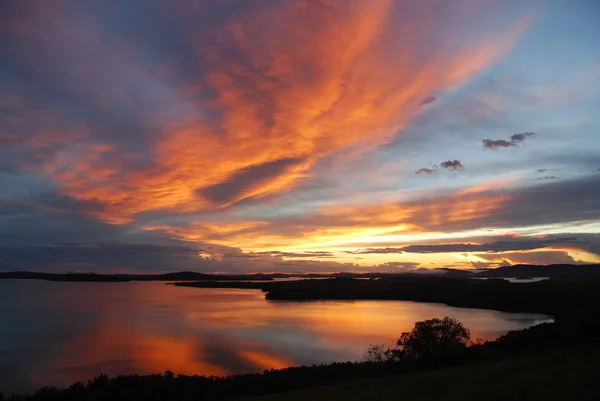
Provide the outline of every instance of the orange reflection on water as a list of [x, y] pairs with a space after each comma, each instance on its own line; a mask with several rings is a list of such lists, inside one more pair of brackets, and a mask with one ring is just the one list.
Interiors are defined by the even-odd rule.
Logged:
[[137, 337], [134, 346], [134, 357], [142, 363], [144, 371], [159, 372], [163, 372], [167, 366], [172, 371], [183, 374], [197, 374], [226, 375], [229, 371], [220, 366], [203, 360], [203, 351], [200, 347], [199, 341], [189, 338], [151, 337], [153, 336]]
[[[510, 330], [523, 328], [543, 320], [544, 316], [528, 314], [510, 314], [492, 311], [453, 308], [443, 305], [393, 301], [279, 302], [265, 301], [263, 292], [252, 290], [184, 288], [153, 282], [109, 283], [66, 283], [35, 281], [13, 283], [0, 282], [0, 291], [13, 301], [10, 311], [0, 308], [6, 321], [5, 330], [0, 332], [0, 372], [9, 372], [12, 376], [0, 377], [0, 388], [6, 391], [27, 391], [46, 385], [65, 386], [79, 380], [85, 381], [102, 373], [110, 375], [163, 373], [169, 369], [177, 374], [224, 375], [234, 373], [259, 372], [265, 369], [361, 359], [370, 344], [389, 343], [413, 327], [415, 321], [436, 317], [450, 316], [458, 319], [471, 329], [474, 337], [494, 338]], [[21, 317], [26, 313], [35, 318], [24, 321]], [[25, 371], [17, 371], [13, 366], [27, 366]]]

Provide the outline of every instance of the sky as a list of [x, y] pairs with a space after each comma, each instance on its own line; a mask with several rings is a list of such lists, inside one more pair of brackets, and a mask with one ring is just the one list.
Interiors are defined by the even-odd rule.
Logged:
[[267, 272], [406, 271], [444, 267], [471, 269], [522, 263], [600, 263], [600, 150], [600, 4], [595, 0], [200, 0], [67, 0], [61, 1], [5, 0], [0, 7], [0, 270], [127, 272], [189, 270], [209, 272]]

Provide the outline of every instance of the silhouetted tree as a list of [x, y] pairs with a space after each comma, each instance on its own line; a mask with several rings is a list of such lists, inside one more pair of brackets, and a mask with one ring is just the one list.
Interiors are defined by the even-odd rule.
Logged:
[[435, 318], [415, 323], [415, 325], [412, 331], [403, 333], [397, 342], [397, 348], [394, 353], [398, 359], [437, 359], [446, 357], [462, 351], [470, 344], [470, 331], [466, 328], [458, 320], [448, 317], [441, 319]]
[[395, 357], [394, 353], [394, 349], [387, 347], [383, 344], [378, 344], [376, 345], [372, 345], [366, 350], [364, 359], [368, 362], [379, 363], [388, 362], [393, 361]]
[[394, 362], [414, 360], [439, 360], [458, 354], [471, 344], [470, 331], [455, 319], [446, 317], [442, 319], [435, 318], [415, 323], [414, 328], [409, 332], [404, 332], [398, 340], [395, 347], [387, 348], [383, 345], [375, 345], [368, 348], [365, 355], [365, 359], [370, 362]]

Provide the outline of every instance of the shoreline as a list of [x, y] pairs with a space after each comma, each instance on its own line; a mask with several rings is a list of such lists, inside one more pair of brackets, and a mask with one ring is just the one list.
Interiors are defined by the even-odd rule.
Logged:
[[257, 289], [263, 291], [267, 300], [280, 301], [370, 300], [389, 300], [438, 303], [456, 307], [483, 309], [517, 313], [538, 313], [563, 318], [587, 313], [600, 307], [600, 302], [595, 295], [598, 287], [598, 281], [577, 281], [554, 279], [525, 283], [511, 283], [505, 280], [492, 279], [486, 280], [471, 280], [467, 278], [453, 278], [413, 276], [404, 276], [374, 280], [343, 278], [320, 280], [304, 280], [273, 282], [216, 282], [212, 281], [194, 282], [174, 282], [169, 285], [198, 288], [216, 288]]

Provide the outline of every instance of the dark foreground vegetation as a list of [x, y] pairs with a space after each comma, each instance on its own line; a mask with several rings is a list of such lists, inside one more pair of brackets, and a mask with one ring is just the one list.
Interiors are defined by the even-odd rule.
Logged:
[[[86, 383], [77, 383], [66, 389], [44, 388], [32, 395], [14, 396], [0, 399], [14, 401], [85, 401], [108, 400], [155, 401], [221, 400], [261, 396], [277, 393], [272, 399], [332, 399], [370, 400], [375, 399], [451, 399], [472, 400], [489, 399], [590, 400], [599, 395], [597, 361], [600, 354], [600, 335], [596, 332], [578, 331], [557, 323], [546, 323], [524, 330], [511, 332], [495, 341], [484, 343], [471, 343], [468, 331], [452, 319], [433, 319], [416, 324], [412, 332], [401, 334], [397, 345], [389, 349], [373, 345], [366, 353], [366, 361], [271, 370], [263, 373], [216, 377], [174, 375], [170, 372], [160, 375], [106, 377], [102, 375]], [[346, 382], [353, 383], [329, 388], [314, 388]], [[569, 393], [577, 398], [554, 398]], [[297, 393], [286, 393], [310, 388], [316, 389]], [[360, 391], [355, 392], [357, 383], [362, 383]]]
[[250, 398], [246, 401], [329, 401], [333, 400], [354, 401], [372, 400], [387, 401], [442, 401], [527, 400], [560, 401], [572, 400], [583, 401], [595, 401], [600, 399], [600, 372], [597, 368], [597, 362], [600, 358], [600, 347], [581, 350], [563, 350], [524, 357], [487, 362], [407, 374], [398, 374], [376, 379], [368, 378], [350, 381], [343, 384]]

